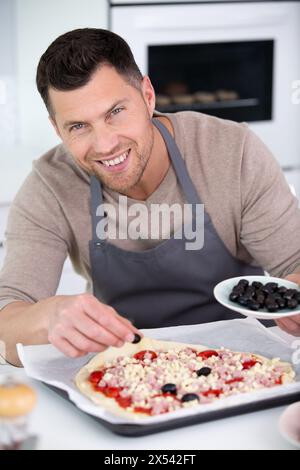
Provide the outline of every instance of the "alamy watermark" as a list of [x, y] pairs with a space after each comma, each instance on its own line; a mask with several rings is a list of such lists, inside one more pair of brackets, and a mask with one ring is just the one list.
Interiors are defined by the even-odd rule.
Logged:
[[6, 364], [6, 349], [5, 342], [1, 340], [0, 341], [0, 365], [2, 365]]
[[292, 83], [292, 94], [291, 98], [292, 104], [300, 105], [300, 80], [294, 80]]
[[294, 340], [291, 346], [295, 351], [294, 352], [292, 355], [292, 361], [293, 365], [299, 365], [300, 363], [300, 339], [296, 340]]
[[185, 240], [185, 250], [199, 250], [203, 248], [204, 242], [204, 204], [183, 204], [175, 203], [171, 205], [164, 203], [157, 204], [155, 203], [148, 205], [140, 203], [134, 203], [128, 206], [128, 200], [126, 196], [119, 196], [118, 206], [108, 203], [104, 203], [98, 206], [96, 215], [101, 218], [96, 227], [96, 233], [99, 240], [110, 239], [129, 240], [161, 240], [173, 238]]

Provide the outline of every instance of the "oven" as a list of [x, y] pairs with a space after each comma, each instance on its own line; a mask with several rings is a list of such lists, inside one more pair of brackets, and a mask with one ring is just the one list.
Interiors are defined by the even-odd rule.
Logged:
[[110, 11], [110, 29], [126, 39], [143, 74], [149, 74], [157, 95], [156, 109], [165, 112], [174, 112], [182, 110], [192, 110], [239, 122], [248, 122], [250, 127], [266, 144], [284, 169], [288, 171], [298, 171], [300, 166], [300, 104], [292, 97], [300, 77], [300, 3], [285, 1], [230, 1], [204, 1], [138, 1], [112, 0]]

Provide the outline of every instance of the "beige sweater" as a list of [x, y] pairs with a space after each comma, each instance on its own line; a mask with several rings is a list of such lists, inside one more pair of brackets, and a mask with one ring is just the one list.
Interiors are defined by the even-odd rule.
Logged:
[[[172, 122], [175, 138], [186, 164], [189, 173], [219, 235], [233, 256], [249, 263], [253, 262], [261, 266], [272, 275], [282, 277], [292, 272], [300, 272], [300, 213], [297, 200], [292, 194], [276, 161], [264, 144], [244, 123], [240, 124], [194, 112], [182, 112], [166, 115]], [[0, 309], [15, 299], [33, 302], [55, 295], [65, 258], [69, 254], [76, 271], [85, 277], [91, 288], [91, 276], [88, 243], [91, 238], [90, 199], [89, 177], [74, 161], [63, 145], [59, 145], [34, 162], [33, 168], [16, 197], [11, 207], [6, 234], [6, 246], [7, 252], [3, 268], [0, 274]], [[171, 165], [161, 184], [143, 204], [186, 202]], [[130, 250], [143, 250], [158, 244], [160, 240], [115, 240], [111, 242]], [[117, 205], [118, 194], [104, 188], [104, 201]], [[136, 201], [128, 197], [128, 206]], [[212, 263], [219, 261], [212, 259]]]

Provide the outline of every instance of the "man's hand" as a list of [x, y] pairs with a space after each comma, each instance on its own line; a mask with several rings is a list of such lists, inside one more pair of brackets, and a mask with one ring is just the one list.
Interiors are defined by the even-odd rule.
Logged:
[[[284, 331], [294, 336], [300, 336], [300, 315], [295, 315], [295, 316], [283, 318], [276, 321], [277, 325]], [[288, 276], [284, 279], [297, 283], [299, 286], [300, 284], [300, 273], [298, 274], [295, 273]]]
[[66, 355], [73, 358], [82, 356], [90, 352], [100, 352], [111, 346], [120, 347], [126, 342], [133, 342], [135, 334], [142, 335], [128, 320], [121, 316], [111, 307], [100, 302], [93, 296], [89, 294], [83, 294], [75, 296], [62, 296], [56, 298], [56, 307], [50, 314], [50, 319], [48, 339], [59, 350]]

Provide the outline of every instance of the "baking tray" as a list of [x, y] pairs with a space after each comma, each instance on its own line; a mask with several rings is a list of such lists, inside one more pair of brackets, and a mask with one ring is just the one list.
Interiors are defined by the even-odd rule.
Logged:
[[134, 424], [111, 423], [107, 421], [84, 412], [77, 407], [69, 398], [67, 392], [48, 384], [44, 383], [42, 384], [75, 406], [81, 412], [89, 416], [114, 433], [122, 436], [133, 437], [140, 437], [152, 434], [176, 429], [182, 427], [208, 422], [215, 420], [263, 410], [290, 404], [300, 400], [300, 392], [297, 392], [274, 398], [264, 399], [250, 403], [232, 406], [218, 410], [175, 419], [158, 423], [142, 425]]

